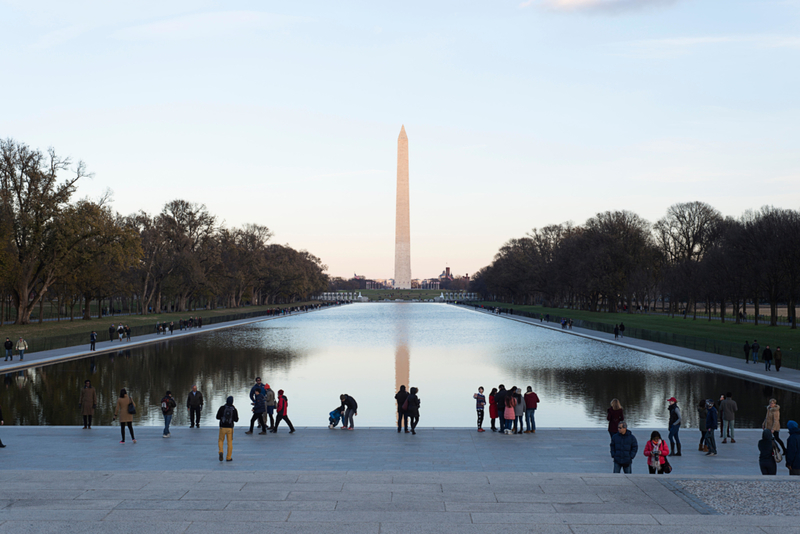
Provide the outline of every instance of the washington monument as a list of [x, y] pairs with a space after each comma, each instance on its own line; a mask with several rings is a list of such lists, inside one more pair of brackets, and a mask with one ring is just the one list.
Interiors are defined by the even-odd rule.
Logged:
[[408, 139], [404, 127], [402, 125], [398, 140], [397, 165], [396, 221], [395, 255], [394, 288], [399, 289], [411, 289], [410, 244], [409, 188]]

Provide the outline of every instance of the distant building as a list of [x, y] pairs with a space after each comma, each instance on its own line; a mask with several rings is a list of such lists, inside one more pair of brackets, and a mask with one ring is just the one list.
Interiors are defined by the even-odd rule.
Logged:
[[437, 279], [426, 279], [421, 281], [420, 285], [421, 289], [436, 290], [440, 290], [440, 281]]

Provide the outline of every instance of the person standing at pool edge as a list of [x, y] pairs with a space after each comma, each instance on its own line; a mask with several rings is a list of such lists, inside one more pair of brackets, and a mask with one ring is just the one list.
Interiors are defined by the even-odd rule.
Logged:
[[200, 427], [200, 416], [204, 402], [202, 393], [197, 390], [197, 385], [193, 385], [192, 390], [189, 394], [187, 400], [187, 408], [189, 412], [190, 424], [190, 428]]
[[532, 386], [528, 386], [524, 398], [526, 409], [525, 415], [526, 419], [526, 429], [525, 433], [536, 433], [535, 416], [535, 412], [540, 401], [538, 395], [532, 390]]
[[[675, 397], [671, 397], [668, 401], [669, 419], [668, 425], [670, 446], [674, 456], [681, 456], [681, 444], [679, 436], [679, 432], [682, 419], [681, 418], [681, 411], [677, 404], [677, 400]], [[661, 439], [659, 433], [659, 440]]]
[[84, 388], [81, 392], [79, 403], [84, 424], [83, 429], [91, 429], [92, 419], [97, 402], [97, 396], [95, 388], [92, 387], [90, 380], [85, 380]]
[[397, 405], [397, 432], [401, 433], [401, 427], [405, 428], [405, 433], [409, 433], [408, 426], [408, 418], [406, 401], [409, 395], [405, 385], [401, 385], [398, 392], [395, 396], [395, 398]]
[[728, 392], [720, 405], [720, 409], [722, 418], [723, 432], [723, 444], [727, 443], [727, 436], [730, 435], [731, 443], [736, 443], [734, 436], [735, 416], [735, 412], [738, 411], [738, 404], [733, 400], [730, 392]]
[[498, 415], [497, 408], [496, 400], [495, 396], [497, 392], [497, 388], [493, 388], [489, 396], [489, 408], [491, 423], [491, 429], [493, 432], [497, 432], [496, 425], [496, 420]]
[[486, 399], [484, 395], [483, 396], [484, 389], [481, 385], [478, 390], [479, 391], [472, 396], [476, 400], [477, 422], [477, 432], [484, 432], [482, 425], [484, 417], [484, 408], [486, 403]]
[[412, 435], [416, 435], [415, 429], [418, 423], [420, 415], [419, 413], [420, 401], [417, 395], [419, 389], [413, 386], [410, 390], [409, 396], [407, 400], [408, 404], [408, 413], [411, 421], [411, 431]]

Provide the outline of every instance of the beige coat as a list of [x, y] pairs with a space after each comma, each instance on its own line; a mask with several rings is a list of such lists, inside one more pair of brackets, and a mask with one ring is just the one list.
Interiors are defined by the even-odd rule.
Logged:
[[132, 401], [126, 393], [126, 397], [118, 398], [117, 404], [114, 415], [118, 418], [120, 423], [133, 422], [133, 415], [128, 412], [128, 405], [132, 403]]
[[776, 404], [774, 407], [769, 407], [767, 410], [767, 414], [762, 427], [771, 431], [775, 432], [780, 430], [780, 406]]
[[87, 388], [82, 388], [79, 403], [81, 406], [81, 415], [84, 416], [94, 415], [94, 407], [97, 403], [97, 395], [94, 387]]

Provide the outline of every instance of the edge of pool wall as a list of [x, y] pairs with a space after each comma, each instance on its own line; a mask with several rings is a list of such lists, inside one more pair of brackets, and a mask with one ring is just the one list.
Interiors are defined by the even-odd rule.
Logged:
[[[0, 374], [4, 374], [32, 368], [83, 359], [89, 357], [114, 353], [131, 348], [139, 348], [143, 346], [213, 331], [236, 327], [260, 322], [273, 320], [329, 310], [334, 308], [326, 307], [297, 314], [293, 314], [273, 316], [266, 316], [212, 324], [202, 328], [189, 329], [176, 335], [163, 335], [158, 337], [128, 342], [114, 347], [93, 351], [87, 350], [61, 355], [52, 356], [34, 360], [24, 360], [19, 364], [0, 366]], [[73, 347], [64, 347], [56, 350], [65, 350]], [[29, 356], [38, 353], [25, 353]]]
[[[624, 348], [657, 356], [713, 370], [728, 375], [746, 379], [766, 385], [778, 387], [800, 393], [800, 383], [775, 377], [775, 378], [759, 375], [745, 370], [741, 370], [672, 353], [630, 345], [625, 343], [560, 328], [546, 324], [540, 324], [530, 321], [526, 321], [510, 315], [495, 315], [500, 318], [511, 320], [519, 323], [537, 327], [617, 346]], [[477, 313], [486, 314], [489, 312], [483, 312], [464, 306], [459, 306], [460, 308]]]

